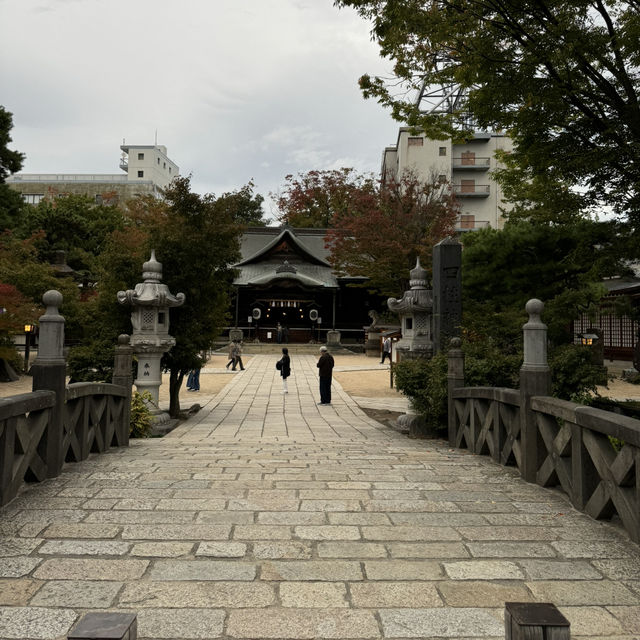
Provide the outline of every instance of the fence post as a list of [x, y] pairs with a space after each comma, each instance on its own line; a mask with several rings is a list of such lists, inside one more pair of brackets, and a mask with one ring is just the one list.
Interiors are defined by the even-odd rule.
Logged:
[[133, 349], [130, 345], [130, 337], [126, 334], [121, 334], [118, 338], [118, 344], [115, 350], [114, 367], [112, 379], [112, 383], [118, 385], [123, 386], [127, 391], [127, 395], [123, 412], [122, 423], [116, 427], [116, 435], [119, 446], [129, 446], [129, 441], [132, 391], [133, 378], [132, 373], [132, 361]]
[[464, 387], [464, 354], [461, 348], [461, 339], [456, 337], [450, 340], [450, 347], [448, 353], [448, 369], [447, 376], [448, 398], [448, 432], [449, 444], [456, 447], [456, 432], [457, 424], [455, 408], [455, 402], [453, 398], [453, 389]]
[[541, 320], [541, 315], [545, 305], [539, 300], [533, 299], [528, 301], [525, 308], [529, 316], [529, 320], [523, 327], [524, 349], [524, 361], [520, 371], [520, 389], [521, 463], [521, 475], [527, 482], [536, 482], [538, 467], [542, 454], [543, 444], [539, 435], [535, 416], [531, 409], [531, 398], [537, 396], [549, 396], [551, 392], [551, 378], [547, 360], [547, 327]]
[[42, 442], [40, 454], [47, 467], [47, 477], [56, 477], [61, 471], [64, 461], [62, 446], [64, 431], [64, 416], [66, 397], [66, 364], [63, 351], [64, 345], [64, 328], [65, 320], [59, 313], [63, 298], [61, 293], [55, 290], [48, 290], [43, 296], [43, 302], [46, 307], [45, 314], [39, 318], [39, 332], [40, 336], [38, 354], [31, 368], [33, 378], [32, 391], [51, 390], [56, 393], [56, 403], [52, 410], [51, 417]]

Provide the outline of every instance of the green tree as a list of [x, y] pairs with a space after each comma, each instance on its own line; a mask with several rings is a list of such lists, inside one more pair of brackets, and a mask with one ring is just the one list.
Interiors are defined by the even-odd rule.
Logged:
[[428, 85], [459, 85], [468, 90], [467, 108], [480, 126], [507, 130], [515, 142], [511, 165], [528, 178], [549, 174], [557, 184], [585, 187], [585, 202], [607, 204], [616, 211], [640, 222], [640, 13], [638, 0], [509, 0], [336, 0], [336, 5], [352, 7], [372, 23], [372, 36], [380, 45], [382, 55], [394, 61], [394, 78], [390, 81], [365, 75], [360, 81], [365, 97], [374, 97], [391, 108], [394, 117], [420, 129], [432, 138], [458, 137], [464, 114], [425, 114], [397, 88], [398, 82], [417, 90], [425, 80]]
[[209, 349], [228, 319], [229, 293], [234, 273], [230, 266], [240, 258], [240, 235], [243, 227], [238, 223], [240, 216], [237, 210], [230, 208], [228, 199], [223, 197], [218, 199], [210, 195], [201, 196], [191, 191], [189, 177], [179, 177], [165, 190], [166, 210], [164, 223], [150, 230], [150, 242], [163, 266], [163, 279], [173, 293], [183, 292], [187, 296], [184, 305], [171, 310], [171, 332], [177, 343], [163, 358], [163, 363], [170, 375], [170, 416], [177, 417], [180, 410], [179, 393], [185, 374], [201, 363], [199, 355]]
[[225, 215], [239, 223], [248, 226], [265, 226], [264, 212], [262, 206], [264, 199], [262, 195], [254, 193], [254, 184], [251, 180], [248, 184], [239, 189], [230, 192], [226, 192], [217, 198], [217, 207], [221, 210], [225, 210]]
[[25, 155], [8, 147], [12, 140], [10, 133], [13, 126], [13, 115], [0, 105], [0, 230], [12, 227], [24, 206], [21, 195], [6, 185], [6, 178], [22, 168]]

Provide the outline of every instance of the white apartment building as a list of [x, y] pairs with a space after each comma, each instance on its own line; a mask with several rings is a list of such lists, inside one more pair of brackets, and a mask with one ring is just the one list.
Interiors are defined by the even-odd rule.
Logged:
[[413, 135], [406, 126], [399, 129], [397, 145], [386, 147], [383, 153], [381, 175], [383, 180], [397, 179], [406, 170], [411, 170], [425, 180], [440, 179], [450, 183], [460, 204], [461, 214], [457, 227], [458, 231], [475, 230], [489, 226], [497, 229], [502, 228], [504, 221], [500, 208], [508, 209], [509, 205], [503, 199], [501, 188], [491, 177], [491, 171], [499, 167], [494, 153], [499, 149], [512, 150], [512, 141], [507, 135], [489, 132], [477, 132], [462, 144], [453, 144], [451, 140], [433, 140], [423, 135]]
[[48, 173], [44, 174], [16, 173], [9, 177], [6, 182], [11, 188], [21, 193], [26, 202], [36, 204], [44, 199], [51, 199], [61, 195], [78, 194], [90, 196], [98, 203], [109, 203], [114, 204], [120, 201], [125, 201], [138, 195], [149, 194], [160, 197], [163, 191], [179, 173], [179, 167], [167, 156], [167, 148], [162, 145], [133, 145], [123, 144], [120, 148], [122, 153], [119, 165], [125, 174], [91, 174], [87, 173], [69, 174]]

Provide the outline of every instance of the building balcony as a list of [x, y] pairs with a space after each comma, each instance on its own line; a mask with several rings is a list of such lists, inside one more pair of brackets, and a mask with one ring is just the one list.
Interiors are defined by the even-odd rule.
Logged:
[[490, 157], [453, 157], [452, 162], [453, 170], [478, 171], [487, 171], [490, 167]]
[[461, 198], [487, 198], [490, 194], [490, 185], [481, 185], [453, 184], [453, 192], [456, 197]]

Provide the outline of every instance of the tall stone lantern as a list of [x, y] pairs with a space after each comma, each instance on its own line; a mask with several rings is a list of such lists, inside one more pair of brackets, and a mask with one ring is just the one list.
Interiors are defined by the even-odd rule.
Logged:
[[153, 403], [157, 408], [159, 400], [159, 388], [161, 384], [161, 358], [175, 343], [175, 339], [169, 335], [169, 308], [181, 306], [185, 300], [184, 292], [173, 296], [166, 285], [161, 283], [162, 275], [162, 264], [156, 260], [155, 251], [152, 251], [150, 260], [143, 264], [143, 282], [136, 285], [134, 290], [121, 291], [117, 293], [118, 303], [132, 305], [131, 321], [133, 328], [130, 344], [138, 358], [138, 369], [137, 378], [134, 383], [139, 391], [148, 391], [151, 395]]
[[433, 356], [432, 322], [433, 300], [432, 291], [427, 288], [427, 271], [421, 267], [419, 257], [414, 268], [410, 272], [410, 290], [406, 291], [401, 299], [389, 298], [387, 302], [388, 308], [400, 316], [402, 337], [395, 347], [401, 360], [409, 358], [429, 358]]

